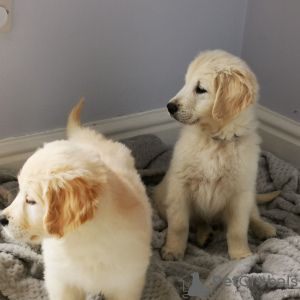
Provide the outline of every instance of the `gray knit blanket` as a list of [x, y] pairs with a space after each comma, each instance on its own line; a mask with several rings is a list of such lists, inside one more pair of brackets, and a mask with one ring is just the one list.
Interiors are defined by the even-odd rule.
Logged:
[[[281, 195], [271, 202], [260, 206], [261, 216], [275, 225], [277, 229], [277, 237], [262, 242], [257, 239], [251, 230], [249, 230], [249, 242], [251, 250], [256, 254], [243, 260], [230, 261], [228, 256], [226, 238], [223, 229], [218, 233], [206, 247], [202, 249], [196, 245], [194, 233], [190, 233], [189, 240], [184, 260], [173, 262], [162, 261], [160, 251], [165, 241], [167, 226], [154, 209], [153, 216], [153, 237], [152, 241], [153, 253], [147, 274], [147, 279], [142, 298], [144, 300], [156, 299], [165, 300], [194, 299], [264, 299], [300, 299], [300, 175], [298, 170], [270, 153], [262, 152], [259, 161], [259, 170], [257, 178], [257, 192], [262, 193], [282, 189]], [[30, 246], [9, 239], [0, 231], [0, 299], [21, 300], [33, 300], [48, 299], [43, 283], [43, 263], [41, 250], [39, 246]], [[131, 149], [136, 161], [136, 166], [148, 190], [162, 179], [168, 167], [172, 151], [155, 136], [151, 135], [145, 135], [121, 141]], [[18, 191], [18, 185], [15, 171], [0, 170], [0, 210], [10, 204]], [[89, 300], [104, 300], [102, 295], [90, 295]]]

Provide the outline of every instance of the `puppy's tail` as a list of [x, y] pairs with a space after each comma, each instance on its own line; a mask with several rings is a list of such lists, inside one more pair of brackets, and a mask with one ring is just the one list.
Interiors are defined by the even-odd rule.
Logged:
[[70, 137], [81, 129], [80, 116], [82, 108], [82, 106], [85, 100], [83, 97], [79, 102], [73, 109], [69, 115], [66, 130], [66, 134], [69, 139]]
[[256, 201], [259, 205], [260, 204], [266, 203], [276, 198], [281, 192], [281, 190], [278, 190], [270, 193], [262, 194], [257, 194], [256, 197]]

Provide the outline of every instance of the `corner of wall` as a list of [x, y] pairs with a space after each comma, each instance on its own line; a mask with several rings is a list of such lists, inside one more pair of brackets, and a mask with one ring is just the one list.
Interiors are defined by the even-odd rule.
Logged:
[[244, 39], [246, 31], [247, 19], [248, 15], [249, 3], [251, 1], [247, 0], [246, 0], [247, 4], [246, 2], [246, 8], [244, 14], [244, 19], [243, 28], [242, 32], [243, 32], [241, 41], [240, 50], [240, 57], [243, 57], [244, 43]]

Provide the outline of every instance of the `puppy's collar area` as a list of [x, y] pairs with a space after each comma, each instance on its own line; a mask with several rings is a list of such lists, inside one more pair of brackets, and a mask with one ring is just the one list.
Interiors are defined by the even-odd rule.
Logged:
[[230, 139], [224, 138], [219, 137], [221, 136], [213, 136], [210, 138], [216, 141], [232, 141], [236, 140], [241, 136], [239, 136], [235, 134], [234, 133], [233, 137], [229, 138]]

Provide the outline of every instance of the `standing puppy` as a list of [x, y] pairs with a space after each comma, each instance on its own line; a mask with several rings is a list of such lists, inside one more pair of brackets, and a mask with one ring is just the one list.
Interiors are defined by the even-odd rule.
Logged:
[[151, 234], [151, 210], [144, 187], [134, 167], [134, 161], [128, 149], [122, 144], [108, 140], [102, 135], [88, 128], [81, 128], [79, 119], [82, 101], [71, 112], [67, 128], [68, 139], [45, 144], [43, 148], [37, 150], [25, 163], [19, 175], [19, 193], [11, 205], [3, 211], [0, 220], [5, 230], [11, 237], [28, 242], [42, 242], [45, 267], [45, 283], [51, 300], [84, 300], [87, 293], [96, 294], [103, 293], [108, 300], [139, 300], [144, 286], [146, 270], [149, 263]]
[[254, 111], [254, 104], [257, 100], [258, 88], [256, 78], [244, 61], [224, 51], [216, 50], [201, 53], [188, 67], [184, 86], [172, 100], [168, 103], [167, 107], [173, 118], [184, 124], [180, 137], [175, 146], [174, 153], [169, 170], [163, 180], [154, 191], [153, 197], [160, 214], [168, 221], [168, 230], [167, 239], [162, 251], [162, 257], [166, 260], [176, 260], [183, 257], [186, 247], [189, 228], [189, 222], [197, 227], [197, 241], [199, 245], [203, 246], [212, 230], [210, 225], [221, 220], [227, 227], [227, 240], [230, 259], [238, 259], [246, 257], [252, 254], [248, 246], [247, 235], [249, 222], [256, 235], [262, 239], [275, 236], [276, 232], [275, 228], [261, 219], [257, 208], [255, 187], [260, 149], [260, 139], [256, 131], [257, 123]]

